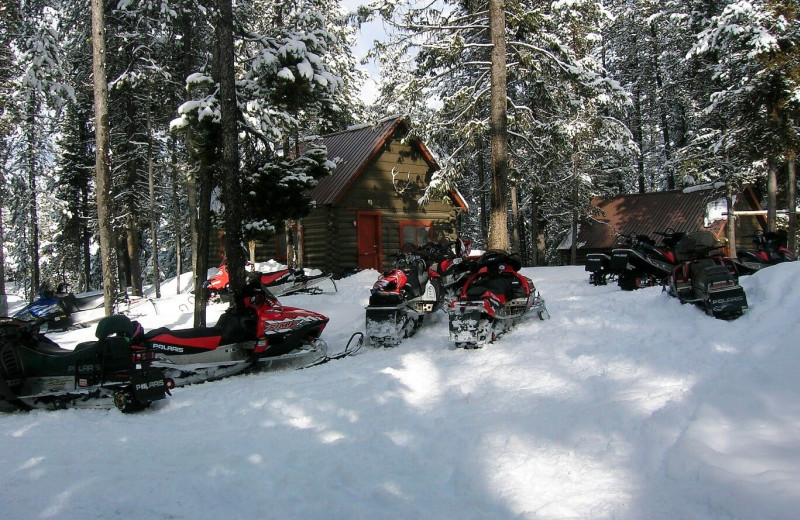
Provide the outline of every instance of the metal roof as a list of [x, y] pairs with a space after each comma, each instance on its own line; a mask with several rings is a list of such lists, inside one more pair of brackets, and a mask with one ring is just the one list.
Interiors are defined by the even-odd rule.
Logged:
[[[667, 228], [686, 233], [698, 230], [708, 230], [717, 237], [721, 236], [727, 221], [718, 219], [706, 226], [706, 209], [709, 203], [725, 197], [724, 187], [681, 191], [677, 190], [653, 193], [621, 195], [607, 200], [596, 199], [593, 203], [596, 213], [593, 217], [585, 219], [581, 224], [578, 236], [579, 247], [589, 249], [602, 249], [612, 247], [618, 235], [632, 233], [647, 235], [659, 244], [661, 238], [654, 232], [664, 232]], [[737, 199], [735, 206], [740, 207], [743, 197], [748, 199], [748, 203], [753, 207], [761, 209], [750, 188], [745, 188]]]

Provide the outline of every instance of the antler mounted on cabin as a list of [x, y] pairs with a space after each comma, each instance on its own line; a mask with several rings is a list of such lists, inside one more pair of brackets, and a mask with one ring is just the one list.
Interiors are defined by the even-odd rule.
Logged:
[[393, 166], [391, 173], [392, 177], [392, 181], [395, 191], [402, 194], [411, 186], [412, 182], [410, 178], [410, 172], [406, 172], [407, 178], [405, 185], [401, 188], [398, 187], [398, 182], [396, 178], [399, 173]]

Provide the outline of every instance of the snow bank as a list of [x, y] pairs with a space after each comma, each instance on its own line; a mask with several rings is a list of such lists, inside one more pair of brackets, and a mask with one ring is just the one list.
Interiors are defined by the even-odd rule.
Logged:
[[[547, 301], [551, 321], [527, 321], [488, 347], [475, 351], [453, 350], [448, 340], [446, 315], [438, 312], [414, 337], [389, 350], [364, 349], [359, 355], [305, 370], [245, 376], [180, 389], [142, 414], [94, 410], [0, 414], [0, 493], [4, 518], [121, 518], [486, 519], [790, 519], [800, 508], [800, 392], [795, 380], [800, 367], [796, 310], [800, 304], [800, 263], [777, 265], [742, 280], [751, 309], [733, 322], [715, 320], [654, 287], [625, 293], [616, 286], [593, 287], [582, 267], [526, 269]], [[328, 314], [331, 320], [323, 335], [335, 353], [355, 330], [363, 330], [364, 307], [378, 272], [366, 271], [338, 281], [338, 292], [284, 297], [282, 302]], [[185, 326], [190, 320], [187, 294], [162, 297], [158, 314], [139, 317], [145, 328]], [[64, 344], [92, 337], [92, 329], [52, 336]], [[209, 322], [223, 310], [221, 305], [210, 306]]]

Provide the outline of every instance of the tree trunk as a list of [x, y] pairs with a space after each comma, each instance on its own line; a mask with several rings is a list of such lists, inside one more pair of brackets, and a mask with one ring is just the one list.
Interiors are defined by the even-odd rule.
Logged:
[[768, 201], [767, 215], [768, 231], [774, 231], [778, 228], [776, 226], [777, 220], [777, 164], [775, 158], [769, 158], [768, 161], [767, 181]]
[[[177, 143], [174, 134], [171, 141], [171, 160], [170, 181], [172, 189], [173, 229], [175, 243], [176, 263], [176, 294], [180, 294], [181, 290], [182, 258], [182, 222], [179, 201], [179, 180], [177, 158]], [[195, 207], [190, 205], [191, 208]]]
[[114, 238], [111, 221], [112, 207], [109, 146], [108, 95], [106, 76], [106, 50], [104, 20], [104, 2], [100, 0], [91, 0], [92, 28], [93, 66], [95, 117], [96, 165], [95, 175], [99, 236], [103, 278], [103, 287], [106, 315], [110, 315], [113, 309], [115, 281], [114, 276]]
[[303, 234], [302, 219], [297, 219], [297, 242], [296, 246], [297, 254], [297, 267], [301, 269], [304, 268], [303, 256], [304, 254], [303, 244], [304, 238]]
[[[515, 217], [515, 232], [518, 236], [520, 261], [521, 259], [523, 266], [528, 266], [533, 265], [529, 262], [531, 257], [530, 252], [529, 234], [526, 229], [526, 220], [524, 214], [524, 203], [522, 208], [517, 208], [517, 214]], [[520, 189], [515, 188], [517, 199], [524, 198]]]
[[536, 266], [540, 265], [539, 250], [539, 222], [538, 217], [539, 209], [539, 205], [536, 194], [534, 193], [531, 200], [531, 229], [532, 253], [532, 257], [531, 262], [532, 266]]
[[202, 164], [198, 172], [199, 195], [190, 198], [195, 200], [196, 205], [190, 206], [195, 226], [193, 235], [194, 283], [195, 304], [194, 313], [194, 327], [206, 326], [206, 302], [203, 293], [202, 285], [207, 279], [211, 214], [210, 207], [213, 177], [212, 173], [208, 165]]
[[245, 286], [245, 257], [242, 239], [242, 206], [240, 202], [242, 187], [239, 166], [238, 141], [238, 110], [235, 83], [232, 0], [217, 0], [218, 9], [215, 30], [217, 42], [217, 71], [220, 93], [221, 130], [222, 140], [222, 166], [223, 176], [221, 197], [225, 213], [225, 249], [230, 280], [230, 290], [235, 294]]
[[82, 214], [81, 225], [81, 248], [83, 275], [83, 290], [88, 292], [91, 288], [91, 233], [89, 225], [90, 220], [89, 216], [90, 212], [90, 205], [89, 200], [90, 196], [88, 186], [83, 186], [81, 190], [81, 196], [82, 200], [81, 207]]
[[658, 100], [658, 104], [661, 124], [665, 158], [668, 171], [667, 174], [667, 189], [671, 190], [675, 189], [675, 182], [674, 169], [672, 165], [672, 153], [671, 142], [668, 123], [667, 106], [658, 57], [661, 54], [657, 44], [658, 40], [654, 22], [650, 22], [650, 27], [653, 46], [653, 57]]
[[[5, 283], [5, 274], [4, 265], [5, 261], [4, 244], [4, 230], [2, 214], [2, 207], [0, 204], [0, 316], [8, 316], [7, 297]], [[0, 194], [3, 194], [5, 189], [5, 180], [4, 173], [1, 166], [0, 169]]]
[[35, 93], [31, 92], [31, 99], [29, 100], [27, 122], [27, 143], [28, 149], [27, 168], [29, 197], [28, 202], [29, 236], [30, 290], [30, 302], [36, 298], [40, 285], [39, 249], [38, 206], [36, 195], [37, 187], [36, 181], [37, 177], [36, 157], [39, 150], [37, 150], [35, 125], [36, 121], [36, 110]]
[[148, 136], [147, 151], [148, 177], [150, 217], [150, 226], [151, 236], [153, 271], [153, 284], [155, 291], [155, 297], [160, 299], [160, 283], [158, 254], [159, 250], [158, 243], [158, 225], [160, 217], [155, 200], [155, 185], [153, 159], [152, 128], [152, 116], [150, 102], [150, 97], [148, 97], [147, 118], [147, 132]]
[[573, 154], [572, 160], [573, 166], [573, 182], [572, 205], [571, 237], [570, 258], [570, 265], [576, 265], [577, 261], [577, 243], [578, 225], [579, 209], [578, 207], [579, 197], [578, 155], [577, 150]]
[[478, 187], [479, 207], [480, 229], [481, 234], [480, 239], [477, 243], [481, 243], [481, 247], [486, 247], [488, 240], [486, 192], [486, 171], [484, 157], [483, 138], [477, 138], [478, 148], [477, 152], [478, 172]]
[[117, 292], [127, 294], [128, 287], [131, 285], [131, 279], [130, 274], [131, 270], [127, 240], [127, 230], [123, 229], [120, 234], [115, 236], [117, 265], [117, 277], [118, 283]]
[[285, 252], [286, 258], [286, 265], [291, 268], [294, 267], [294, 250], [293, 246], [292, 225], [291, 221], [287, 220], [284, 223], [285, 232], [284, 230], [284, 238], [286, 246]]
[[511, 208], [511, 212], [512, 216], [511, 220], [512, 226], [512, 231], [511, 235], [512, 239], [511, 247], [511, 251], [522, 258], [520, 243], [519, 218], [517, 194], [517, 190], [516, 185], [512, 183], [510, 188]]
[[131, 294], [135, 296], [143, 296], [142, 272], [140, 258], [141, 249], [139, 243], [139, 222], [134, 212], [137, 210], [131, 206], [128, 213], [126, 229], [127, 245], [127, 252], [131, 290]]
[[729, 181], [726, 185], [727, 224], [726, 230], [726, 234], [728, 242], [728, 256], [731, 258], [736, 258], [737, 254], [735, 222], [736, 222], [734, 213], [733, 192], [733, 187]]
[[644, 169], [643, 148], [643, 138], [642, 117], [640, 93], [638, 85], [634, 85], [633, 90], [634, 118], [634, 127], [632, 130], [634, 140], [639, 150], [637, 157], [637, 173], [639, 194], [643, 194], [646, 190]]
[[788, 242], [787, 247], [792, 253], [797, 254], [797, 218], [796, 181], [796, 165], [795, 158], [791, 157], [788, 162], [787, 199], [788, 197]]
[[491, 192], [491, 208], [489, 230], [489, 249], [508, 251], [509, 242], [507, 218], [508, 166], [507, 133], [507, 88], [506, 65], [505, 6], [503, 0], [489, 0], [489, 21], [492, 46], [491, 55], [491, 86], [490, 119], [492, 183]]

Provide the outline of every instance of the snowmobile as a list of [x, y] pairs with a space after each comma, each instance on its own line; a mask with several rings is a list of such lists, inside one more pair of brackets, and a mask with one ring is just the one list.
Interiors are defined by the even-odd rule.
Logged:
[[[272, 272], [260, 273], [265, 284], [275, 296], [283, 296], [303, 292], [315, 294], [321, 293], [322, 289], [318, 285], [326, 280], [331, 282], [336, 291], [336, 285], [330, 274], [322, 274], [310, 275], [303, 269], [287, 268]], [[223, 261], [214, 276], [203, 283], [203, 295], [206, 300], [212, 303], [223, 302], [228, 303], [231, 299], [229, 287], [229, 275], [227, 269], [226, 261]], [[249, 274], [255, 273], [253, 264], [247, 261], [246, 268]]]
[[311, 311], [283, 306], [264, 284], [263, 276], [254, 275], [250, 280], [235, 301], [220, 318], [215, 326], [173, 330], [161, 328], [149, 332], [143, 337], [157, 355], [152, 365], [163, 371], [170, 387], [199, 383], [239, 374], [244, 372], [304, 366], [316, 362], [327, 354], [327, 344], [319, 338], [328, 321], [327, 317]]
[[[47, 285], [43, 285], [39, 290], [38, 294], [36, 299], [13, 314], [12, 317], [21, 321], [30, 322], [40, 327], [42, 333], [49, 331], [63, 331], [68, 330], [73, 323], [73, 321], [62, 299], [56, 296], [53, 292]], [[94, 310], [94, 304], [90, 302], [89, 306]], [[105, 314], [103, 308], [101, 318]], [[100, 305], [102, 308], [103, 302], [101, 299]]]
[[[585, 271], [589, 272], [589, 282], [595, 286], [606, 285], [609, 279], [613, 279], [616, 275], [611, 269], [611, 253], [591, 253], [587, 255], [585, 267]], [[627, 266], [627, 253], [625, 259]]]
[[535, 316], [541, 320], [550, 319], [544, 300], [536, 290], [531, 279], [522, 275], [518, 272], [521, 267], [519, 260], [501, 251], [490, 251], [483, 254], [477, 262], [477, 271], [465, 282], [458, 299], [452, 302], [448, 308], [450, 340], [454, 342], [456, 347], [477, 348], [491, 342], [524, 318]]
[[459, 237], [455, 242], [450, 243], [445, 246], [427, 245], [426, 249], [433, 252], [429, 255], [435, 262], [430, 269], [431, 276], [438, 277], [442, 286], [444, 304], [448, 306], [451, 301], [457, 298], [465, 282], [475, 270], [475, 258], [470, 258], [471, 240]]
[[167, 384], [161, 371], [150, 366], [155, 353], [145, 345], [137, 344], [136, 338], [142, 334], [141, 327], [124, 315], [113, 315], [99, 320], [95, 334], [97, 341], [80, 343], [72, 350], [64, 349], [42, 334], [37, 325], [12, 318], [0, 318], [0, 402], [24, 409], [34, 408], [59, 409], [70, 407], [92, 407], [109, 408], [114, 406], [126, 413], [144, 409], [153, 402], [165, 398], [168, 392]]
[[797, 260], [795, 254], [787, 248], [788, 237], [786, 230], [779, 230], [776, 232], [757, 233], [751, 236], [756, 250], [737, 250], [737, 258], [731, 260], [735, 263], [740, 274], [744, 275], [751, 274], [763, 268], [780, 263]]
[[402, 339], [412, 336], [419, 329], [426, 314], [430, 314], [442, 307], [444, 293], [440, 276], [432, 267], [436, 262], [436, 252], [430, 247], [419, 248], [412, 244], [408, 244], [394, 255], [395, 259], [393, 267], [384, 271], [372, 287], [368, 305], [366, 309], [366, 337], [370, 344], [376, 347], [393, 347], [399, 344]]
[[618, 284], [622, 290], [634, 290], [642, 287], [662, 285], [669, 279], [672, 270], [676, 263], [674, 249], [678, 241], [683, 237], [684, 233], [675, 232], [671, 227], [663, 232], [656, 232], [662, 239], [662, 246], [656, 246], [654, 240], [645, 235], [633, 233], [621, 236], [627, 246], [613, 249], [609, 263], [610, 272], [616, 273]]
[[693, 303], [700, 307], [708, 314], [720, 319], [731, 320], [740, 317], [747, 308], [747, 300], [744, 290], [738, 283], [738, 271], [731, 259], [717, 252], [722, 247], [711, 233], [706, 231], [697, 231], [685, 235], [677, 244], [675, 253], [679, 263], [673, 268], [669, 281], [668, 294], [679, 299], [682, 303]]
[[[25, 321], [33, 322], [39, 326], [42, 333], [49, 331], [64, 331], [71, 329], [88, 326], [99, 321], [105, 316], [104, 299], [103, 292], [95, 291], [83, 294], [79, 296], [69, 291], [68, 285], [61, 284], [55, 294], [48, 285], [44, 284], [39, 291], [37, 299], [16, 312], [12, 317]], [[113, 314], [124, 314], [130, 317], [134, 316], [133, 310], [144, 303], [151, 303], [155, 309], [155, 303], [148, 298], [138, 297], [132, 297], [126, 294], [120, 294], [114, 301]]]

